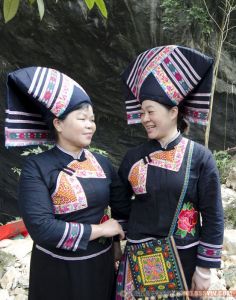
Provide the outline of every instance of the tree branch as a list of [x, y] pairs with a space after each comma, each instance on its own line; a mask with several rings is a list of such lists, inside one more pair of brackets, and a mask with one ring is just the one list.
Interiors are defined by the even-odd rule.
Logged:
[[202, 0], [206, 8], [207, 12], [209, 16], [213, 21], [219, 30], [221, 31], [221, 29], [219, 25], [216, 21], [212, 15], [209, 11], [208, 7], [205, 0]]

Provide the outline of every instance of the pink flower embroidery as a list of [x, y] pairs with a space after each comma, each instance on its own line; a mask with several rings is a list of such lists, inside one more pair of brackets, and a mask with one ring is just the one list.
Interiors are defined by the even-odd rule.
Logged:
[[189, 202], [187, 202], [183, 207], [178, 217], [178, 229], [176, 233], [176, 234], [181, 236], [181, 238], [184, 238], [187, 234], [188, 233], [192, 234], [194, 237], [195, 231], [195, 227], [197, 223], [198, 217], [198, 212], [193, 208], [193, 204]]

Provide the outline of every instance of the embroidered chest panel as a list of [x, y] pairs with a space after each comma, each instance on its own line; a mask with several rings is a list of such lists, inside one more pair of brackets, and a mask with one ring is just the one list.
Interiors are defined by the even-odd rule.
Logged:
[[175, 146], [175, 148], [169, 151], [157, 151], [150, 154], [149, 157], [148, 163], [145, 163], [143, 159], [140, 160], [133, 165], [129, 173], [128, 179], [132, 187], [135, 194], [142, 194], [147, 192], [146, 190], [147, 172], [149, 166], [153, 166], [165, 169], [176, 172], [178, 172], [182, 164], [185, 152], [188, 142], [187, 138], [182, 138], [179, 144]]
[[75, 160], [70, 163], [60, 172], [58, 176], [55, 190], [51, 196], [53, 202], [55, 214], [61, 214], [70, 213], [88, 207], [87, 197], [81, 184], [78, 178], [107, 178], [102, 168], [92, 153], [87, 150], [83, 150], [85, 151], [86, 160], [81, 162]]

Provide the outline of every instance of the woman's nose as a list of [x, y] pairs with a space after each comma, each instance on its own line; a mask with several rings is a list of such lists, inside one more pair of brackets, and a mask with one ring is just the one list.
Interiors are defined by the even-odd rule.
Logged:
[[87, 120], [86, 125], [87, 128], [91, 128], [93, 125], [95, 123], [89, 120]]
[[141, 121], [144, 123], [148, 122], [150, 120], [149, 116], [150, 115], [146, 113], [141, 116]]

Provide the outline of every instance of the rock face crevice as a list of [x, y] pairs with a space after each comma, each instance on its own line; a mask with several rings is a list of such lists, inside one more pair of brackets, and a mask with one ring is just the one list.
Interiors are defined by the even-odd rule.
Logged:
[[[41, 23], [35, 9], [22, 2], [20, 11], [14, 19], [5, 25], [1, 19], [0, 25], [0, 162], [1, 166], [0, 179], [0, 211], [13, 215], [19, 215], [16, 202], [17, 195], [17, 179], [10, 168], [14, 166], [21, 167], [23, 159], [20, 155], [21, 149], [4, 149], [4, 117], [6, 93], [6, 74], [18, 68], [35, 65], [47, 66], [58, 69], [78, 81], [86, 89], [93, 101], [96, 115], [97, 131], [94, 137], [95, 146], [108, 151], [116, 167], [128, 148], [145, 140], [145, 134], [140, 125], [127, 127], [126, 123], [120, 78], [120, 74], [128, 63], [139, 53], [148, 48], [164, 44], [179, 44], [201, 48], [194, 38], [194, 31], [170, 32], [162, 30], [160, 1], [150, 0], [137, 1], [133, 0], [114, 0], [106, 1], [109, 14], [108, 20], [103, 19], [96, 8], [88, 12], [83, 0], [71, 1], [46, 1], [46, 13]], [[236, 52], [225, 48], [223, 54], [217, 85], [214, 106], [210, 144], [210, 149], [221, 149], [236, 146], [236, 118], [235, 109], [236, 90], [235, 86]], [[203, 142], [204, 138], [203, 128], [199, 126], [192, 126], [190, 137], [199, 142]], [[211, 55], [211, 46], [206, 54]]]

